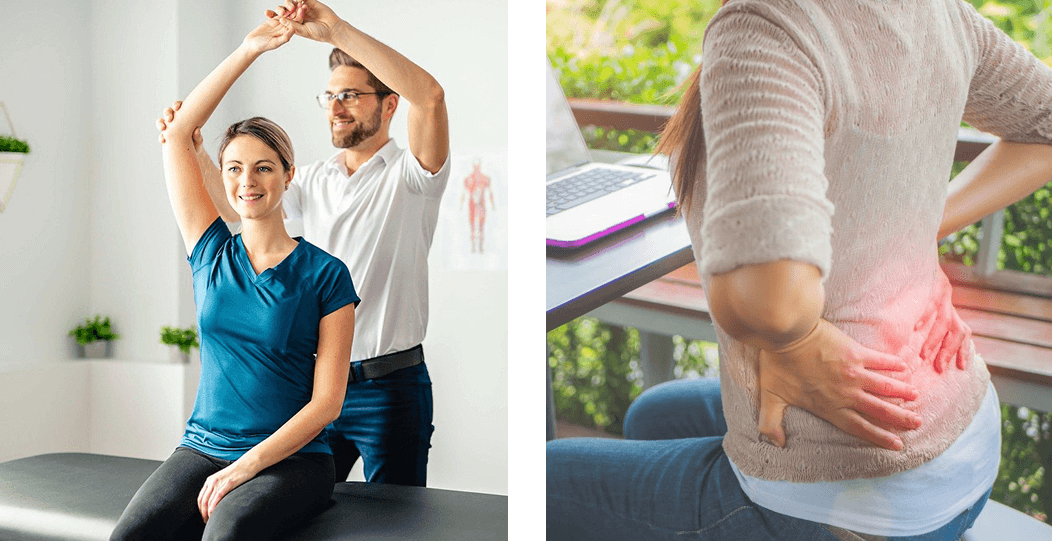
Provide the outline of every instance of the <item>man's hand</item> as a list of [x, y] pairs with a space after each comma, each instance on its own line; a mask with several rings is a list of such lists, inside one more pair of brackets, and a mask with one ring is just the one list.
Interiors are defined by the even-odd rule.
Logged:
[[922, 424], [919, 415], [879, 397], [896, 397], [908, 400], [915, 400], [919, 392], [912, 386], [874, 371], [904, 371], [908, 366], [898, 357], [866, 348], [856, 342], [826, 320], [821, 318], [813, 331], [787, 348], [776, 352], [760, 351], [758, 372], [760, 399], [759, 428], [761, 433], [779, 447], [786, 445], [786, 436], [782, 426], [785, 407], [797, 406], [829, 422], [848, 433], [878, 446], [893, 450], [902, 450], [903, 443], [891, 428], [916, 429]]
[[297, 35], [321, 42], [329, 43], [333, 32], [340, 22], [344, 22], [329, 7], [315, 0], [286, 0], [283, 6], [265, 12], [267, 17], [278, 21], [287, 28], [293, 30]]
[[[159, 141], [162, 145], [166, 143], [165, 133], [168, 123], [174, 120], [176, 113], [182, 105], [182, 101], [175, 101], [172, 106], [165, 109], [157, 120], [156, 125], [159, 131]], [[192, 139], [196, 153], [200, 153], [203, 141], [200, 127], [197, 127], [192, 134]]]

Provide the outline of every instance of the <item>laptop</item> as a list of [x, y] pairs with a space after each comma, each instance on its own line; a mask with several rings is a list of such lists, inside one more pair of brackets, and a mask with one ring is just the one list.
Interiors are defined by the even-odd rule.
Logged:
[[547, 119], [546, 157], [547, 177], [546, 183], [547, 203], [546, 232], [548, 246], [576, 248], [676, 207], [666, 159], [645, 157], [637, 161], [650, 166], [603, 164], [592, 162], [585, 142], [550, 62], [547, 60]]

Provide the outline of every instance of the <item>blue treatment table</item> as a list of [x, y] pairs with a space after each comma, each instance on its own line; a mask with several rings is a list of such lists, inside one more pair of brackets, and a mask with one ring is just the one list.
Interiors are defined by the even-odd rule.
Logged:
[[[0, 541], [66, 540], [73, 541], [105, 541], [128, 502], [147, 477], [161, 464], [157, 461], [81, 453], [61, 453], [34, 456], [0, 463]], [[337, 484], [329, 507], [289, 537], [291, 541], [368, 540], [507, 540], [507, 497], [503, 496], [415, 487], [348, 482]]]

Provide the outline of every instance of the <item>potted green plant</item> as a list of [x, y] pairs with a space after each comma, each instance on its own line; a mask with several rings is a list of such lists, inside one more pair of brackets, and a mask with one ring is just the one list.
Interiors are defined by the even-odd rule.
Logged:
[[183, 362], [189, 362], [189, 356], [191, 349], [199, 347], [198, 336], [194, 327], [184, 329], [175, 327], [163, 326], [161, 329], [161, 344], [176, 346], [181, 353]]
[[27, 142], [12, 136], [0, 135], [0, 153], [28, 154], [30, 150]]
[[28, 143], [24, 140], [18, 139], [14, 131], [13, 125], [2, 102], [0, 102], [0, 110], [4, 111], [4, 116], [10, 129], [11, 135], [0, 135], [0, 212], [4, 211], [12, 195], [16, 181], [19, 175], [26, 156], [30, 151]]
[[112, 341], [121, 338], [113, 330], [109, 316], [104, 318], [99, 314], [92, 318], [87, 318], [83, 324], [77, 326], [68, 333], [77, 343], [77, 358], [107, 358], [112, 357]]

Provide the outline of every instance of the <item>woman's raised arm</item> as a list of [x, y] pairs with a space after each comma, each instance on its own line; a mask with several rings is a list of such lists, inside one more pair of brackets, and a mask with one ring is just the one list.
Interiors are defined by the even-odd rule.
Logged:
[[178, 115], [170, 121], [164, 131], [164, 142], [162, 148], [166, 182], [170, 200], [187, 252], [190, 253], [202, 234], [219, 215], [205, 188], [192, 137], [194, 131], [205, 123], [235, 81], [259, 55], [282, 45], [291, 39], [293, 32], [285, 28], [275, 19], [268, 19], [246, 36], [242, 44], [204, 79], [183, 102]]

